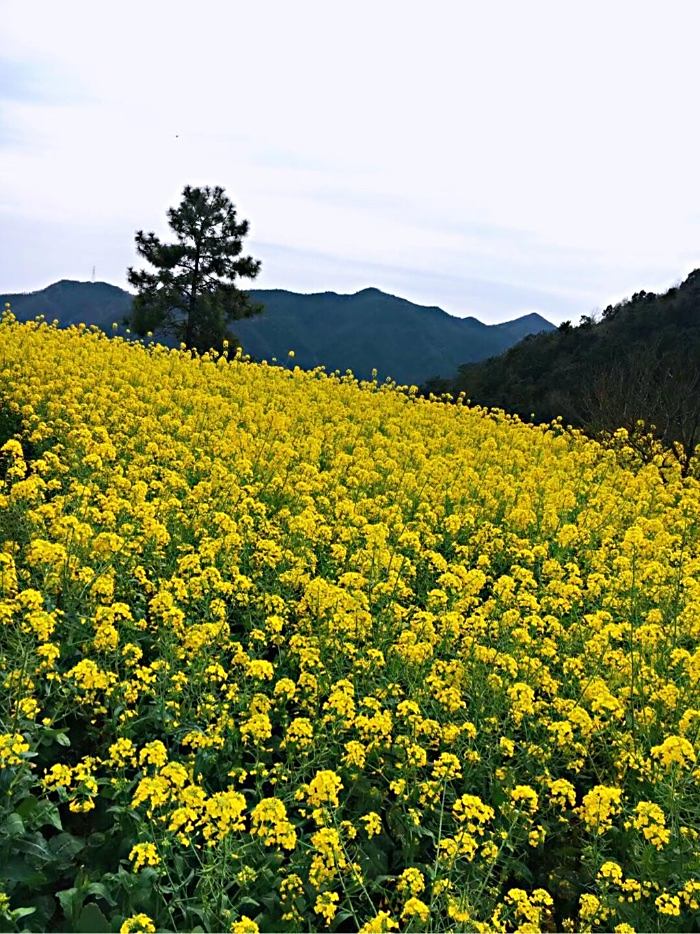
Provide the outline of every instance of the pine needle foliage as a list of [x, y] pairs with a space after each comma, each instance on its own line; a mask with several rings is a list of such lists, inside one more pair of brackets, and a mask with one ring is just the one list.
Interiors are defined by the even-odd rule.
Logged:
[[154, 270], [128, 268], [127, 279], [136, 290], [131, 322], [133, 329], [142, 335], [155, 331], [174, 337], [186, 346], [203, 352], [211, 348], [220, 348], [224, 341], [235, 342], [235, 338], [228, 328], [232, 321], [258, 313], [262, 307], [255, 304], [235, 285], [238, 278], [256, 278], [261, 266], [261, 261], [242, 255], [243, 239], [250, 229], [248, 220], [238, 220], [236, 208], [221, 187], [184, 187], [181, 203], [167, 212], [168, 222], [175, 236], [175, 243], [165, 243], [153, 232], [137, 231], [135, 238], [137, 252]]

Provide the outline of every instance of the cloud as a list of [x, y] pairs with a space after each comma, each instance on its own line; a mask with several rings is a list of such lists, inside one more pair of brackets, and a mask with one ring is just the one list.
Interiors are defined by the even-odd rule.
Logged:
[[[438, 272], [429, 268], [419, 268], [358, 260], [348, 260], [347, 256], [295, 248], [279, 244], [257, 243], [255, 255], [263, 258], [262, 274], [256, 282], [256, 287], [278, 287], [307, 292], [331, 291], [354, 292], [371, 285], [391, 293], [409, 297], [420, 304], [437, 305], [457, 316], [473, 315], [491, 323], [533, 311], [558, 320], [573, 314], [582, 313], [588, 308], [576, 295], [552, 289], [537, 289], [525, 283], [483, 278], [467, 274]], [[267, 268], [274, 270], [268, 275]]]
[[[30, 240], [47, 245], [53, 232], [64, 230], [62, 243], [34, 254], [35, 279], [42, 280], [60, 253], [73, 269], [92, 242], [112, 251], [100, 265], [120, 276], [138, 227], [166, 233], [165, 214], [186, 184], [222, 184], [250, 223], [255, 243], [277, 246], [263, 260], [267, 285], [306, 281], [310, 289], [376, 285], [381, 275], [412, 298], [491, 320], [534, 308], [556, 319], [586, 312], [638, 288], [660, 288], [696, 266], [700, 202], [696, 179], [700, 140], [694, 114], [700, 8], [692, 2], [663, 6], [594, 0], [575, 10], [556, 2], [466, 4], [441, 0], [429, 16], [422, 3], [358, 0], [351, 8], [308, 0], [271, 7], [200, 1], [196, 13], [182, 0], [97, 5], [76, 0], [69, 7], [39, 0], [5, 5], [3, 28], [13, 59], [4, 65], [0, 148], [1, 204], [22, 225], [23, 239], [5, 241], [8, 275], [29, 263]], [[66, 243], [82, 254], [72, 261]]]
[[0, 251], [0, 290], [3, 294], [38, 290], [60, 279], [90, 280], [94, 265], [97, 279], [108, 281], [126, 288], [125, 268], [137, 260], [133, 248], [133, 231], [128, 226], [118, 227], [96, 223], [77, 224], [74, 220], [37, 220], [0, 209], [0, 241], [13, 245], [11, 249]]
[[8, 148], [26, 148], [31, 146], [34, 129], [31, 125], [24, 127], [20, 114], [34, 107], [64, 106], [69, 102], [74, 104], [87, 100], [89, 96], [86, 90], [73, 76], [70, 70], [57, 63], [18, 60], [4, 55], [0, 59], [0, 146]]
[[45, 64], [35, 61], [31, 62], [0, 56], [0, 100], [17, 102], [64, 103], [68, 100], [76, 101], [85, 100], [87, 96], [86, 89], [72, 76], [70, 71], [56, 64]]

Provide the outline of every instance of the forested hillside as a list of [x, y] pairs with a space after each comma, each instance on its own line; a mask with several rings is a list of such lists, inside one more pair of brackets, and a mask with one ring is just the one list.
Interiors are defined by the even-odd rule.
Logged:
[[654, 425], [654, 434], [666, 445], [680, 445], [679, 454], [686, 462], [700, 439], [700, 270], [693, 271], [682, 284], [662, 294], [642, 291], [604, 310], [599, 320], [584, 317], [576, 328], [565, 322], [556, 331], [530, 336], [502, 355], [462, 366], [456, 379], [430, 382], [427, 388], [434, 392], [465, 393], [473, 402], [501, 408], [530, 420], [547, 421], [560, 416], [567, 422], [595, 433], [612, 432], [623, 426], [632, 434], [641, 419], [647, 427]]

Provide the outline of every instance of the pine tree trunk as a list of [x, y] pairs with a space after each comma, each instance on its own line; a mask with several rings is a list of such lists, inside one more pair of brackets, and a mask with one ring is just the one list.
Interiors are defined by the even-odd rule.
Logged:
[[199, 261], [200, 257], [199, 244], [197, 244], [192, 281], [185, 337], [185, 343], [188, 348], [192, 347], [192, 343], [194, 328], [194, 318], [195, 314], [197, 293], [199, 269]]

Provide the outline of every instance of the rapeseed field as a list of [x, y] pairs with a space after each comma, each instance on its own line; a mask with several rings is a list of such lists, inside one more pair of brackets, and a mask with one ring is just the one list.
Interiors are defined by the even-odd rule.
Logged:
[[700, 649], [700, 483], [663, 464], [636, 465], [622, 443], [613, 451], [557, 425], [535, 427], [464, 404], [445, 405], [395, 387], [110, 339], [90, 330], [18, 323], [7, 313], [0, 328], [0, 687], [0, 913], [4, 930], [219, 931], [697, 931], [700, 908]]

